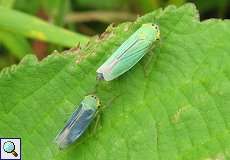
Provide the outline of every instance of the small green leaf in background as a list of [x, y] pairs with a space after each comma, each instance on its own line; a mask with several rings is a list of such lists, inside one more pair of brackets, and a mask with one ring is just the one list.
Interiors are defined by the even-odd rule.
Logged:
[[28, 42], [23, 36], [15, 34], [16, 33], [7, 32], [9, 31], [0, 30], [0, 42], [6, 46], [10, 52], [12, 54], [19, 59], [23, 58], [26, 54], [30, 54], [33, 53], [33, 52]]
[[0, 5], [6, 7], [7, 8], [11, 8], [15, 2], [15, 0], [0, 0]]
[[[9, 53], [14, 56], [9, 56], [3, 57], [5, 56], [1, 56], [1, 62], [0, 69], [1, 69], [5, 66], [10, 65], [6, 63], [8, 62], [15, 63], [16, 60], [19, 59], [23, 58], [26, 54], [32, 54], [33, 52], [31, 47], [28, 41], [24, 36], [13, 33], [11, 31], [7, 31], [1, 28], [0, 31], [0, 41], [3, 46], [7, 48], [10, 52]], [[14, 4], [15, 0], [0, 0], [0, 6], [7, 8], [12, 8]], [[15, 57], [15, 61], [14, 59], [13, 57]]]
[[69, 31], [47, 23], [35, 17], [10, 9], [4, 8], [5, 7], [0, 7], [0, 29], [2, 29], [10, 31], [21, 34], [28, 37], [37, 39], [62, 45], [64, 46], [71, 47], [75, 46], [78, 42], [82, 43], [86, 43], [89, 39], [87, 37], [78, 33], [74, 33]]
[[[122, 24], [115, 28], [110, 27], [101, 39], [91, 39], [90, 44], [77, 53], [61, 54], [52, 54], [39, 63], [33, 55], [26, 56], [19, 65], [4, 69], [0, 75], [0, 137], [22, 137], [23, 158], [37, 160], [68, 160], [72, 159], [85, 160], [109, 160], [118, 160], [129, 159], [136, 160], [145, 159], [149, 160], [220, 159], [230, 159], [230, 137], [229, 133], [230, 125], [230, 42], [230, 20], [207, 20], [200, 23], [198, 13], [193, 4], [187, 4], [181, 7], [170, 6], [163, 10], [160, 9], [139, 18], [135, 22]], [[161, 34], [161, 41], [156, 44], [155, 48], [128, 72], [112, 82], [95, 82], [96, 69], [109, 57], [116, 48], [144, 23], [156, 23], [160, 26]], [[56, 135], [65, 122], [84, 96], [93, 92], [97, 94], [106, 108], [102, 114], [100, 123], [95, 134], [89, 129], [79, 141], [64, 151], [60, 151], [53, 142]]]
[[96, 4], [94, 0], [75, 0], [74, 2], [79, 6], [83, 8], [85, 7], [92, 8], [107, 10], [110, 9], [118, 9], [125, 8], [123, 7], [127, 6], [127, 4], [128, 0], [109, 0], [111, 1], [103, 0], [97, 1], [97, 2]]

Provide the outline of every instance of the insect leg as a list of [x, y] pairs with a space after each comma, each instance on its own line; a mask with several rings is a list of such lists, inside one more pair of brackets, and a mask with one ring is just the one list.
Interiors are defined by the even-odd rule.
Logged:
[[101, 112], [100, 114], [99, 111], [96, 113], [96, 117], [95, 124], [93, 130], [93, 134], [95, 134], [98, 127], [101, 116]]
[[149, 54], [147, 54], [148, 58], [146, 58], [146, 61], [144, 63], [144, 68], [143, 66], [144, 70], [144, 73], [145, 77], [148, 77], [152, 70], [152, 66], [153, 67], [151, 64], [153, 63], [151, 63], [154, 58], [155, 60], [155, 56], [156, 57], [154, 48], [155, 48], [157, 44], [153, 44], [153, 45], [150, 50]]
[[95, 134], [97, 129], [98, 129], [99, 126], [99, 124], [101, 129], [102, 125], [101, 127], [101, 122], [100, 122], [102, 117], [103, 111], [106, 107], [107, 109], [107, 106], [111, 106], [110, 105], [115, 99], [119, 97], [119, 95], [114, 97], [110, 100], [109, 99], [109, 103], [108, 101], [107, 104], [101, 107], [95, 114], [95, 122], [93, 128], [92, 134]]
[[112, 102], [120, 96], [121, 95], [117, 95], [115, 96], [106, 103], [106, 105], [104, 105], [99, 109], [102, 111], [106, 108], [111, 105]]

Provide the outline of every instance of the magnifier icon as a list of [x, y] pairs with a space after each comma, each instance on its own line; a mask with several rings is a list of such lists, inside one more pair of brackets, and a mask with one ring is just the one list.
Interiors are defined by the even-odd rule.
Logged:
[[15, 146], [13, 142], [9, 141], [7, 141], [3, 144], [3, 148], [5, 152], [10, 153], [14, 155], [16, 158], [18, 155], [18, 154], [15, 150]]

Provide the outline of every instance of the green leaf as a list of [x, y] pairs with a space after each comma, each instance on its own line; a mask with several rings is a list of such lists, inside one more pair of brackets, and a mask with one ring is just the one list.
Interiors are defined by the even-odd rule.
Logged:
[[16, 0], [0, 0], [0, 5], [6, 7], [6, 8], [10, 8], [14, 5], [15, 1]]
[[9, 53], [20, 59], [24, 57], [27, 54], [31, 54], [33, 53], [32, 49], [29, 44], [29, 43], [25, 37], [17, 34], [2, 30], [0, 30], [0, 42], [10, 51]]
[[27, 37], [33, 38], [41, 40], [58, 44], [69, 47], [71, 47], [75, 46], [78, 42], [82, 43], [86, 43], [89, 39], [87, 37], [83, 35], [78, 33], [74, 33], [69, 31], [47, 23], [35, 17], [10, 9], [4, 8], [5, 7], [0, 7], [0, 29], [8, 30], [9, 31], [19, 33]]
[[[29, 53], [33, 53], [32, 48], [31, 48], [29, 43], [24, 36], [19, 35], [8, 31], [5, 31], [1, 29], [0, 32], [0, 42], [10, 51], [9, 53], [14, 55], [16, 57], [20, 59], [25, 56], [25, 55]], [[2, 6], [6, 8], [12, 8], [15, 2], [15, 0], [0, 0], [0, 6]]]
[[[215, 20], [199, 21], [197, 11], [193, 5], [187, 4], [179, 8], [170, 6], [163, 10], [157, 10], [142, 17], [138, 18], [136, 22], [122, 24], [115, 28], [109, 27], [101, 38], [92, 39], [88, 46], [79, 51], [75, 50], [64, 52], [68, 54], [53, 54], [39, 62], [32, 56], [26, 56], [20, 64], [3, 70], [0, 75], [0, 137], [22, 137], [23, 158], [36, 160], [47, 159], [55, 160], [76, 159], [88, 160], [93, 159], [112, 159], [116, 160], [127, 159], [168, 159], [172, 160], [187, 159], [230, 159], [230, 136], [229, 132], [230, 124], [230, 48], [229, 44], [230, 38], [230, 20]], [[116, 48], [144, 23], [149, 22], [158, 23], [161, 31], [161, 41], [154, 46], [156, 47], [128, 72], [112, 82], [96, 82], [95, 77], [95, 71], [112, 53]], [[106, 107], [102, 112], [100, 122], [95, 133], [92, 130], [95, 124], [91, 125], [89, 129], [73, 146], [61, 152], [53, 142], [56, 135], [82, 98], [89, 93], [95, 93], [100, 97], [102, 104]]]
[[98, 9], [109, 10], [125, 8], [127, 6], [128, 0], [109, 0], [111, 1], [103, 0], [97, 1], [96, 4], [94, 0], [74, 0], [76, 1], [72, 1], [76, 3], [76, 6], [80, 6], [82, 8], [91, 8]]

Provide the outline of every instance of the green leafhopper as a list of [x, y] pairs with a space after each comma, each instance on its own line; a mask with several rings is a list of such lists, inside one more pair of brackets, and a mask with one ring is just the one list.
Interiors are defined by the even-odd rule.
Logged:
[[98, 98], [94, 95], [88, 95], [82, 100], [80, 104], [74, 112], [64, 127], [61, 131], [57, 136], [55, 140], [60, 149], [66, 148], [68, 146], [78, 139], [84, 132], [95, 117], [98, 112], [99, 106], [100, 106], [100, 102]]
[[112, 80], [118, 77], [127, 71], [135, 65], [150, 49], [152, 45], [156, 40], [160, 39], [160, 31], [158, 25], [150, 23], [145, 23], [147, 24], [144, 24], [134, 33], [111, 55], [97, 70], [97, 79], [100, 79], [108, 81]]

